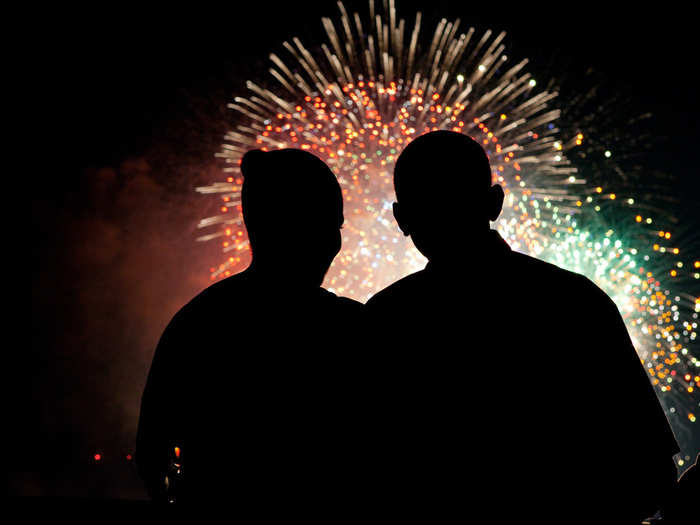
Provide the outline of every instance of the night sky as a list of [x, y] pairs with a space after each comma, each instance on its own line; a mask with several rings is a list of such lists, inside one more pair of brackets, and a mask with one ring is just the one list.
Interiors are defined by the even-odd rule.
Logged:
[[[208, 268], [220, 261], [218, 245], [195, 243], [197, 220], [210, 214], [214, 201], [195, 194], [193, 188], [222, 178], [214, 155], [234, 117], [224, 106], [234, 95], [243, 94], [245, 79], [265, 76], [269, 52], [280, 50], [282, 41], [297, 35], [308, 45], [325, 41], [320, 16], [338, 16], [335, 1], [273, 4], [268, 2], [182, 10], [128, 7], [118, 3], [99, 11], [67, 10], [46, 13], [40, 27], [44, 51], [32, 66], [40, 76], [36, 140], [51, 136], [32, 170], [32, 332], [30, 394], [26, 405], [19, 404], [21, 446], [10, 462], [17, 472], [11, 487], [18, 494], [105, 497], [144, 497], [138, 481], [125, 456], [132, 452], [139, 400], [157, 339], [176, 310], [208, 284]], [[423, 33], [444, 18], [462, 18], [462, 26], [508, 31], [507, 50], [513, 61], [528, 57], [535, 78], [574, 77], [593, 67], [611, 93], [623, 94], [641, 113], [650, 111], [654, 116], [649, 126], [657, 136], [644, 162], [675, 177], [667, 190], [682, 221], [678, 228], [691, 232], [699, 226], [696, 146], [700, 140], [694, 54], [698, 48], [690, 17], [679, 4], [663, 3], [664, 11], [595, 4], [520, 2], [515, 5], [441, 1], [397, 1], [399, 14], [412, 22], [416, 9], [424, 11]], [[348, 11], [367, 11], [366, 2], [348, 2]], [[97, 452], [104, 458], [98, 465], [92, 458]]]

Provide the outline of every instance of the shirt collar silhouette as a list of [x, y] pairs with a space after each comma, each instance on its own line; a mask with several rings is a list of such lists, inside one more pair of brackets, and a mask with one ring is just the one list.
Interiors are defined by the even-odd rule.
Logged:
[[483, 237], [467, 247], [464, 253], [457, 254], [451, 259], [442, 261], [433, 259], [429, 261], [425, 268], [426, 272], [440, 272], [451, 269], [455, 270], [485, 266], [489, 267], [503, 262], [512, 251], [509, 245], [500, 235], [496, 230], [490, 229]]

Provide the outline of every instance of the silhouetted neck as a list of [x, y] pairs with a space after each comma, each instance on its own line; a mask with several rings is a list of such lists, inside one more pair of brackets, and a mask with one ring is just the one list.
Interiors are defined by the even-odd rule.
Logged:
[[293, 290], [296, 293], [318, 293], [323, 281], [323, 275], [317, 275], [305, 273], [288, 268], [284, 268], [280, 266], [279, 262], [269, 263], [259, 260], [254, 259], [246, 271], [249, 276], [262, 283], [268, 288], [273, 289], [277, 289], [281, 292]]
[[444, 257], [435, 257], [431, 258], [425, 268], [426, 271], [456, 271], [471, 267], [488, 266], [500, 261], [511, 252], [511, 248], [502, 238], [496, 230], [488, 229], [481, 235], [470, 234], [468, 243], [464, 244], [459, 251], [454, 252]]

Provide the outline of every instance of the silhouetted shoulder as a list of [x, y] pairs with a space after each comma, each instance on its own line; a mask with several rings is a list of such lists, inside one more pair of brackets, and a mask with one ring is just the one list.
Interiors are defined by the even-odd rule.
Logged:
[[367, 301], [366, 305], [370, 310], [380, 309], [396, 303], [415, 300], [415, 292], [426, 284], [426, 277], [425, 270], [421, 270], [405, 277], [393, 283], [374, 295]]
[[361, 308], [363, 304], [359, 302], [350, 298], [344, 297], [340, 297], [336, 296], [336, 298], [339, 304], [345, 307], [356, 309]]
[[372, 310], [413, 303], [429, 295], [435, 294], [449, 300], [449, 290], [445, 290], [445, 284], [449, 285], [453, 294], [462, 288], [489, 293], [497, 293], [503, 288], [527, 290], [541, 295], [543, 291], [572, 299], [601, 302], [613, 304], [606, 294], [594, 283], [584, 276], [564, 269], [552, 264], [524, 254], [512, 251], [503, 256], [496, 258], [488, 264], [482, 267], [465, 264], [461, 276], [450, 276], [438, 270], [427, 268], [409, 275], [390, 285], [370, 298], [366, 305]]
[[247, 293], [252, 286], [260, 286], [248, 272], [245, 271], [212, 284], [202, 291], [183, 307], [185, 314], [189, 311], [196, 310], [209, 303], [225, 301], [230, 302], [236, 299], [234, 294]]
[[[678, 451], [678, 445], [659, 404], [648, 377], [628, 333], [621, 313], [616, 303], [603, 290], [587, 277], [522, 254], [513, 253], [513, 260], [524, 268], [534, 286], [530, 291], [542, 290], [548, 298], [557, 296], [558, 320], [566, 326], [559, 336], [563, 339], [567, 332], [575, 333], [575, 338], [568, 341], [569, 348], [577, 348], [576, 352], [595, 352], [606, 364], [606, 370], [617, 378], [617, 385], [608, 385], [606, 391], [609, 400], [615, 399], [627, 408], [625, 431], [629, 431], [629, 439], [646, 440], [641, 449], [654, 450], [659, 453], [661, 463], [667, 460], [666, 468], [672, 463], [670, 458]], [[664, 473], [664, 467], [652, 466], [651, 459], [649, 468], [658, 468], [660, 480]], [[623, 430], [618, 428], [617, 433], [622, 436]], [[614, 428], [615, 423], [611, 421], [610, 426]]]
[[154, 357], [155, 362], [179, 360], [182, 355], [190, 353], [192, 346], [199, 346], [198, 339], [202, 338], [207, 332], [204, 328], [210, 328], [219, 324], [226, 311], [239, 311], [245, 307], [250, 295], [248, 278], [242, 273], [214, 283], [202, 291], [185, 304], [171, 319], [160, 338]]
[[180, 322], [193, 316], [211, 307], [215, 304], [226, 302], [229, 303], [236, 300], [236, 296], [230, 294], [238, 294], [245, 293], [249, 285], [250, 280], [244, 271], [212, 284], [200, 292], [184, 305], [175, 315], [172, 322]]
[[526, 278], [535, 285], [558, 289], [562, 293], [582, 293], [591, 298], [596, 297], [600, 300], [609, 300], [608, 296], [594, 283], [585, 276], [565, 269], [553, 264], [519, 252], [511, 251], [506, 259], [506, 269], [517, 277], [522, 277]]
[[322, 300], [327, 301], [334, 306], [351, 311], [358, 311], [363, 307], [362, 303], [347, 297], [338, 296], [334, 293], [330, 291], [320, 287], [320, 296]]
[[309, 296], [293, 297], [278, 294], [275, 288], [267, 288], [245, 271], [212, 284], [192, 299], [177, 312], [168, 326], [167, 331], [187, 329], [200, 329], [203, 323], [211, 323], [223, 316], [233, 313], [237, 315], [283, 308], [289, 318], [304, 316], [304, 312], [311, 310], [325, 316], [357, 315], [364, 305], [347, 297], [340, 297], [324, 288], [319, 288]]
[[577, 323], [599, 323], [597, 330], [602, 331], [606, 329], [614, 331], [620, 342], [628, 343], [629, 337], [624, 326], [620, 312], [614, 301], [595, 283], [585, 276], [521, 253], [512, 252], [510, 256], [512, 261], [511, 268], [522, 276], [521, 282], [527, 283], [526, 289], [536, 293], [543, 294], [551, 299], [558, 299], [557, 303], [563, 308], [570, 310], [577, 313]]

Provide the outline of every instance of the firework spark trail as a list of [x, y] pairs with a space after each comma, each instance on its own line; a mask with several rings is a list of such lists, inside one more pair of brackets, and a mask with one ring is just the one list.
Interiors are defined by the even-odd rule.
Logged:
[[[322, 54], [308, 50], [297, 37], [282, 45], [292, 60], [271, 54], [274, 90], [248, 80], [249, 97], [236, 97], [229, 106], [244, 116], [244, 121], [227, 134], [219, 156], [226, 161], [227, 180], [197, 189], [200, 193], [221, 195], [220, 215], [201, 220], [200, 228], [216, 228], [199, 240], [219, 239], [228, 258], [211, 272], [212, 279], [226, 277], [246, 268], [251, 256], [241, 217], [239, 160], [248, 149], [302, 148], [320, 156], [336, 173], [344, 194], [346, 222], [342, 247], [324, 283], [330, 290], [363, 301], [390, 283], [425, 266], [425, 259], [400, 232], [391, 215], [393, 163], [404, 146], [412, 139], [430, 130], [447, 129], [470, 135], [485, 147], [491, 162], [494, 182], [503, 185], [506, 195], [503, 212], [495, 226], [513, 248], [590, 277], [616, 301], [683, 449], [691, 452], [700, 372], [696, 336], [700, 298], [683, 291], [688, 278], [696, 283], [700, 275], [700, 261], [682, 261], [668, 231], [654, 231], [651, 204], [589, 183], [570, 159], [575, 148], [585, 149], [583, 130], [569, 126], [566, 132], [559, 130], [561, 111], [551, 105], [558, 93], [537, 90], [535, 80], [524, 70], [527, 60], [510, 65], [504, 51], [504, 32], [495, 35], [489, 30], [479, 36], [473, 27], [459, 34], [460, 22], [441, 19], [425, 53], [421, 47], [422, 18], [420, 12], [411, 26], [397, 16], [393, 0], [384, 3], [384, 18], [371, 0], [369, 21], [354, 12], [351, 17], [340, 2], [340, 24], [326, 17], [322, 22], [330, 43], [321, 45]], [[598, 211], [610, 205], [625, 207], [625, 224], [612, 227]], [[663, 254], [677, 257], [670, 264]], [[290, 198], [290, 216], [293, 222], [293, 202]]]

